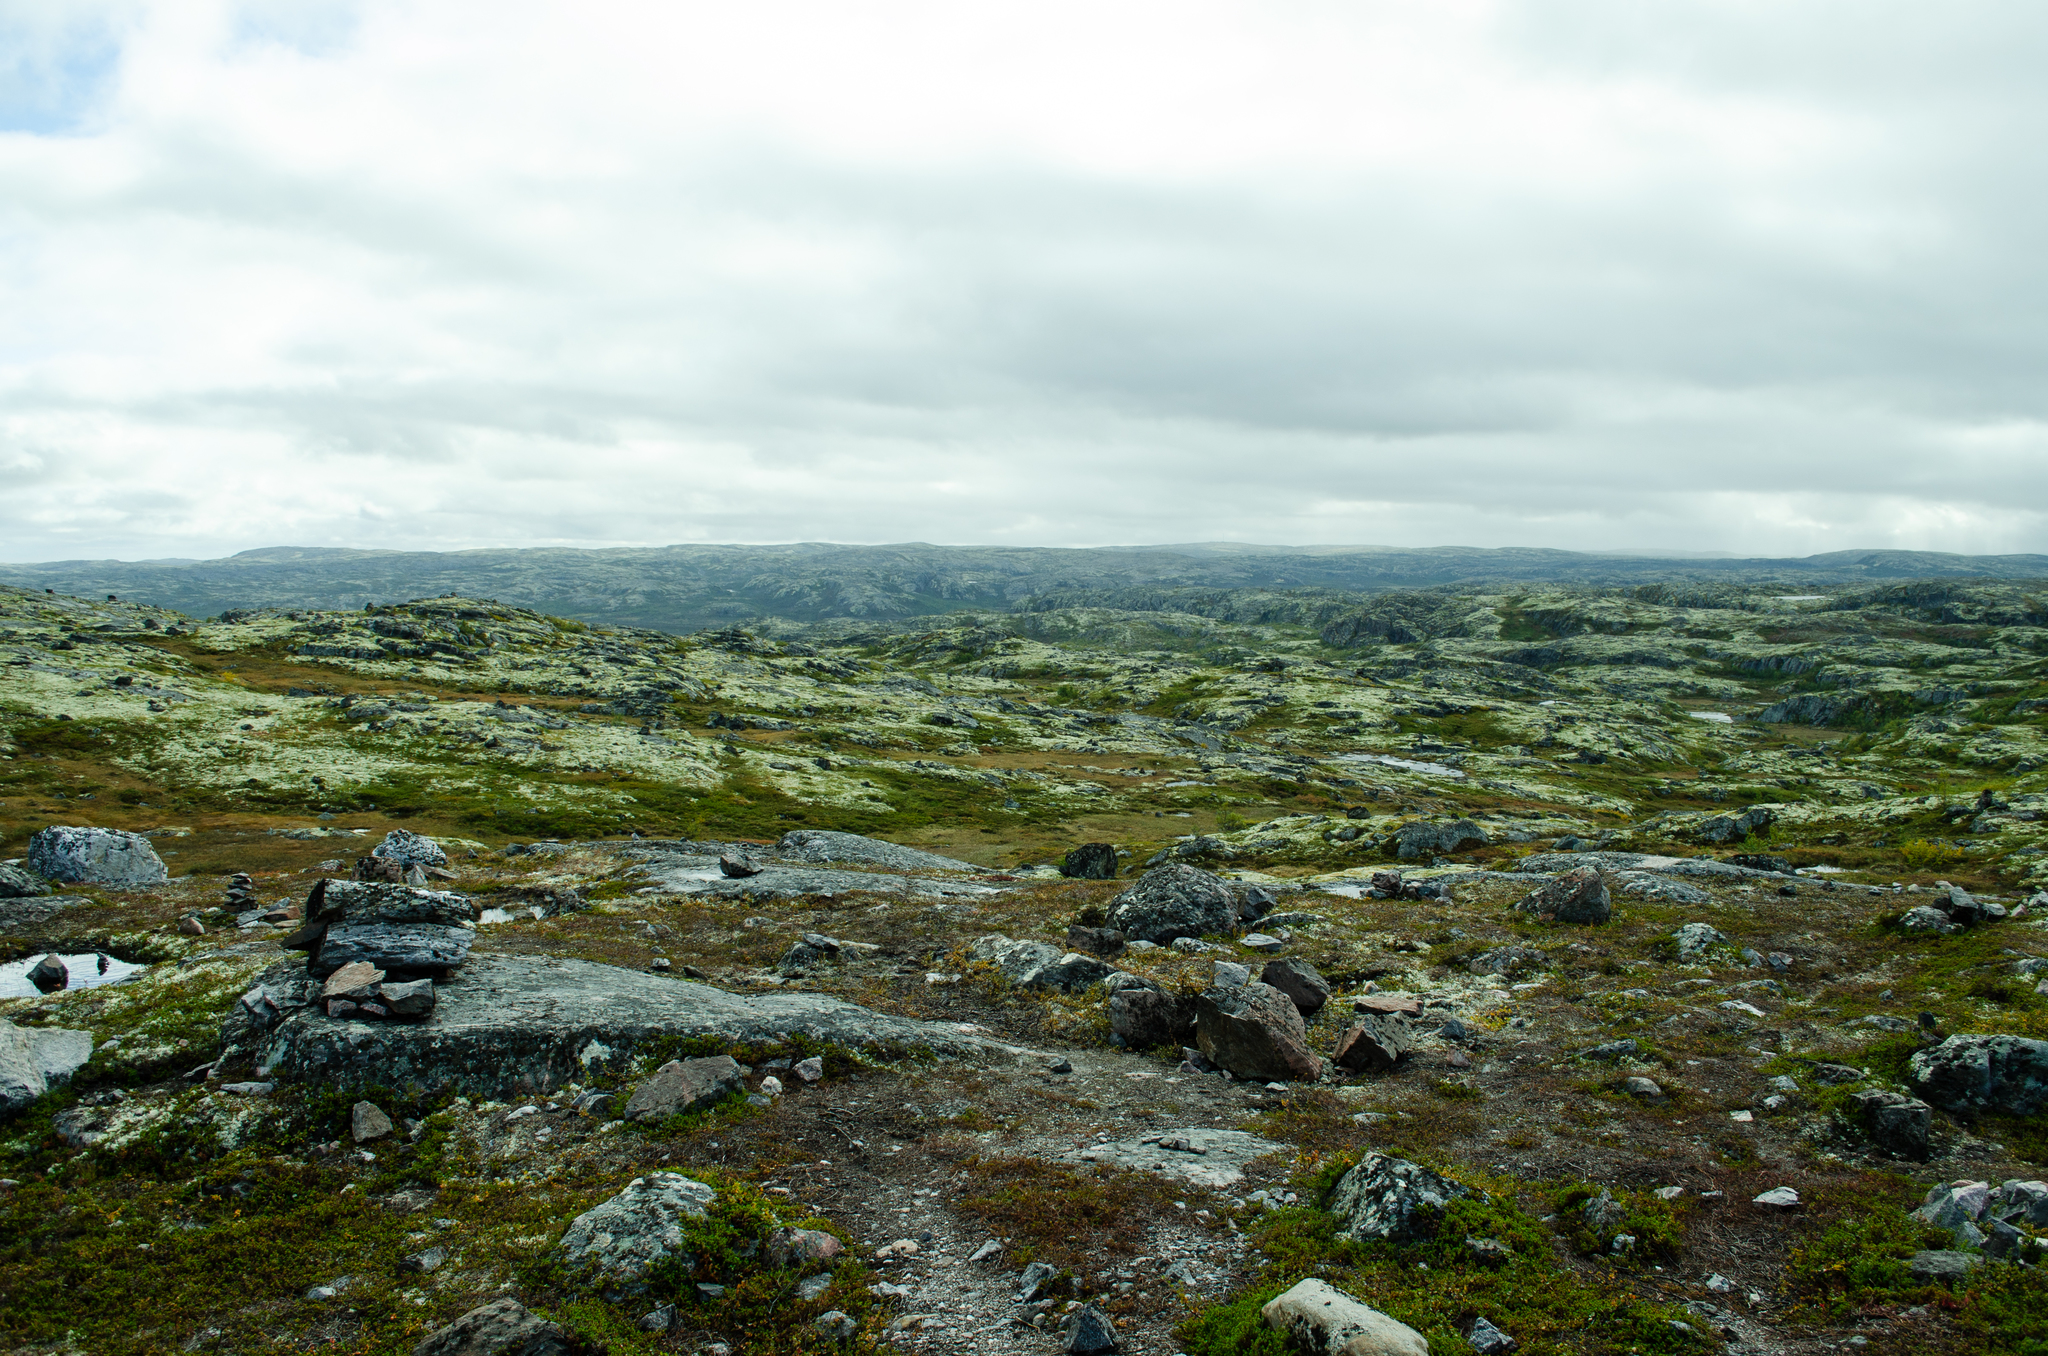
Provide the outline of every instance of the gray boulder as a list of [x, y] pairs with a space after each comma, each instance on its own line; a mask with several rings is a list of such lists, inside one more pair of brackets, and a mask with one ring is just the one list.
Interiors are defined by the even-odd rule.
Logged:
[[1612, 917], [1612, 907], [1608, 890], [1597, 869], [1589, 866], [1580, 866], [1563, 872], [1535, 889], [1513, 906], [1518, 911], [1532, 913], [1543, 919], [1573, 924], [1603, 924]]
[[742, 1076], [739, 1064], [728, 1055], [668, 1062], [658, 1069], [636, 1089], [621, 1115], [627, 1121], [656, 1120], [705, 1108], [714, 1105], [742, 1087]]
[[1382, 1153], [1370, 1152], [1340, 1179], [1326, 1208], [1337, 1218], [1339, 1235], [1361, 1242], [1380, 1240], [1399, 1243], [1431, 1238], [1443, 1209], [1454, 1199], [1483, 1198], [1478, 1192], [1415, 1163]]
[[0, 899], [13, 899], [34, 897], [48, 894], [51, 888], [48, 883], [36, 875], [18, 866], [0, 864]]
[[65, 1028], [35, 1027], [22, 1028], [0, 1019], [0, 1114], [12, 1114], [38, 1099], [53, 1086], [66, 1081], [91, 1058], [94, 1042], [90, 1032]]
[[1239, 1077], [1267, 1081], [1314, 1080], [1321, 1075], [1323, 1061], [1309, 1050], [1300, 1012], [1284, 993], [1260, 982], [1235, 988], [1206, 990], [1197, 1001], [1197, 1046], [1207, 1059]]
[[444, 867], [448, 865], [447, 855], [438, 843], [431, 839], [403, 829], [392, 829], [372, 852], [372, 856], [399, 863], [403, 866]]
[[1986, 1111], [2028, 1116], [2048, 1102], [2048, 1041], [2009, 1035], [1955, 1035], [1915, 1054], [1909, 1062], [1909, 1079], [1921, 1098], [1950, 1113]]
[[1908, 1271], [1913, 1280], [1922, 1284], [1944, 1284], [1953, 1285], [1966, 1279], [1971, 1271], [1984, 1264], [1984, 1258], [1976, 1254], [1951, 1250], [1925, 1250], [1915, 1253], [1908, 1261]]
[[1194, 1038], [1197, 1007], [1194, 999], [1149, 989], [1132, 987], [1118, 989], [1110, 995], [1107, 1006], [1111, 1029], [1131, 1049], [1143, 1049], [1158, 1046], [1179, 1046]]
[[1060, 868], [1061, 875], [1069, 878], [1103, 880], [1113, 879], [1117, 875], [1118, 861], [1114, 845], [1100, 842], [1083, 844], [1066, 853]]
[[1735, 814], [1714, 816], [1700, 822], [1694, 827], [1694, 834], [1702, 843], [1723, 844], [1738, 842], [1776, 822], [1776, 812], [1765, 807], [1758, 806], [1748, 808]]
[[305, 972], [293, 966], [273, 967], [229, 1013], [222, 1034], [225, 1056], [267, 1065], [281, 1081], [316, 1080], [335, 1087], [452, 1086], [482, 1096], [527, 1095], [587, 1078], [593, 1070], [621, 1068], [651, 1043], [674, 1038], [711, 1037], [731, 1045], [785, 1043], [795, 1034], [885, 1056], [922, 1048], [942, 1056], [981, 1061], [1013, 1059], [1014, 1049], [951, 1024], [894, 1017], [823, 995], [778, 990], [745, 997], [693, 982], [579, 960], [539, 956], [483, 955], [466, 963], [457, 980], [437, 988], [437, 1006], [431, 1021], [368, 1023], [334, 1019], [315, 1003], [303, 1003]]
[[1854, 1094], [1864, 1131], [1875, 1146], [1894, 1156], [1923, 1161], [1930, 1155], [1931, 1109], [1926, 1102], [1881, 1090], [1864, 1090]]
[[1267, 962], [1261, 973], [1261, 981], [1287, 995], [1305, 1018], [1319, 1011], [1327, 1004], [1331, 991], [1329, 984], [1310, 963], [1298, 959], [1275, 959]]
[[1046, 943], [1021, 939], [1014, 939], [998, 934], [990, 934], [978, 939], [968, 949], [969, 960], [990, 965], [1013, 984], [1021, 986], [1030, 984], [1040, 971], [1059, 960], [1062, 954], [1058, 948]]
[[1469, 818], [1446, 822], [1416, 821], [1402, 826], [1395, 834], [1397, 856], [1403, 860], [1428, 860], [1436, 856], [1453, 854], [1486, 845], [1490, 841], [1484, 830]]
[[584, 1344], [571, 1332], [528, 1311], [514, 1299], [501, 1298], [474, 1308], [449, 1324], [429, 1334], [413, 1347], [412, 1356], [581, 1356], [596, 1350]]
[[1070, 993], [1078, 992], [1103, 981], [1118, 972], [1114, 967], [1096, 957], [1069, 951], [1054, 962], [1040, 969], [1030, 982], [1032, 987], [1048, 988]]
[[644, 1289], [647, 1271], [683, 1246], [682, 1221], [704, 1217], [716, 1194], [712, 1187], [678, 1173], [656, 1172], [633, 1180], [617, 1195], [573, 1219], [554, 1250], [554, 1256], [571, 1267], [593, 1265], [603, 1289], [632, 1293]]
[[1238, 923], [1237, 901], [1229, 885], [1213, 874], [1181, 863], [1171, 863], [1148, 870], [1139, 880], [1112, 900], [1107, 923], [1127, 938], [1165, 944], [1180, 938], [1232, 932]]
[[168, 871], [147, 839], [138, 834], [95, 827], [51, 827], [39, 831], [31, 839], [24, 866], [35, 875], [65, 883], [91, 883], [123, 888], [135, 888], [168, 882]]
[[1960, 931], [1960, 927], [1952, 922], [1945, 911], [1928, 905], [1919, 905], [1906, 911], [1900, 918], [1898, 925], [1902, 931], [1913, 933], [1951, 934]]
[[1682, 925], [1673, 935], [1680, 959], [1694, 959], [1710, 954], [1714, 947], [1729, 945], [1727, 937], [1709, 924], [1695, 922]]

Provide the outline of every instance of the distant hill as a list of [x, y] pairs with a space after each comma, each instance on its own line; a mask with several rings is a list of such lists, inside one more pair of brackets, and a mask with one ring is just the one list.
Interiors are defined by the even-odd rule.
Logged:
[[1130, 607], [1147, 594], [1165, 603], [1182, 590], [1326, 590], [1360, 592], [1517, 582], [1603, 586], [1676, 583], [1819, 588], [1921, 578], [2048, 578], [2048, 555], [1974, 556], [1887, 550], [1843, 551], [1797, 559], [1626, 556], [1521, 548], [1300, 546], [1206, 543], [1149, 547], [1057, 548], [798, 543], [766, 546], [710, 545], [601, 549], [545, 548], [428, 552], [272, 547], [215, 560], [71, 561], [0, 565], [0, 582], [85, 596], [112, 594], [201, 616], [251, 607], [352, 608], [450, 593], [489, 597], [573, 618], [686, 632], [760, 616], [807, 622], [841, 617], [899, 619], [969, 608], [1015, 609], [1049, 596], [1070, 607], [1100, 593], [1106, 606]]

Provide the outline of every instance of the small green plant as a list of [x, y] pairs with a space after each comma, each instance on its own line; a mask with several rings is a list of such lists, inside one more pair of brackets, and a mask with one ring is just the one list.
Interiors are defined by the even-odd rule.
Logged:
[[1966, 858], [1961, 850], [1949, 845], [1924, 839], [1912, 839], [1899, 847], [1900, 856], [1907, 870], [1919, 872], [1939, 870], [1955, 866]]

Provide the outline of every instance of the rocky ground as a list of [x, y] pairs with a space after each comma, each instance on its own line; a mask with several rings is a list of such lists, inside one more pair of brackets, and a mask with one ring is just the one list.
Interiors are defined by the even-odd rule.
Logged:
[[[2019, 590], [1949, 586], [1815, 599], [1468, 595], [1413, 615], [1436, 639], [1349, 636], [1192, 617], [1177, 638], [1158, 613], [956, 617], [933, 629], [667, 635], [600, 630], [470, 600], [209, 621], [48, 595], [8, 595], [3, 828], [19, 861], [4, 875], [1, 1070], [38, 1068], [0, 1133], [0, 1330], [18, 1351], [409, 1350], [461, 1315], [503, 1299], [610, 1351], [1088, 1350], [1089, 1313], [1125, 1352], [1288, 1350], [1259, 1306], [1306, 1277], [1372, 1304], [1441, 1353], [1483, 1348], [1489, 1325], [1531, 1351], [2037, 1351], [2048, 1331], [2029, 1239], [2048, 1222], [2015, 1188], [2048, 1171], [2048, 948], [2037, 905], [2039, 632]], [[382, 927], [457, 949], [430, 1017], [330, 1015], [322, 948], [414, 974]], [[663, 1261], [564, 1251], [583, 1213], [665, 1190], [666, 1172], [710, 1190]], [[64, 867], [29, 839], [52, 823], [141, 833], [164, 870]], [[391, 874], [349, 909], [313, 896], [378, 848]], [[1289, 960], [1321, 977], [1330, 997], [1296, 1003], [1260, 982]], [[1175, 880], [1184, 942], [1125, 896]], [[67, 982], [41, 993], [28, 972], [55, 953]], [[342, 1002], [386, 1004], [374, 981]]]

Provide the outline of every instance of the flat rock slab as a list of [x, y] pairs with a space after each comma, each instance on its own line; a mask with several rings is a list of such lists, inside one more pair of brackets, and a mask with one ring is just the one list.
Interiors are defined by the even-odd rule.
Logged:
[[[1287, 1147], [1244, 1131], [1198, 1128], [1165, 1131], [1152, 1142], [1136, 1139], [1110, 1141], [1067, 1152], [1061, 1156], [1067, 1162], [1083, 1162], [1147, 1172], [1211, 1189], [1224, 1189], [1243, 1181], [1245, 1164]], [[1187, 1148], [1162, 1147], [1167, 1144], [1187, 1144]]]
[[656, 887], [678, 894], [723, 898], [778, 899], [861, 893], [924, 897], [978, 897], [998, 893], [1000, 887], [943, 877], [933, 878], [817, 867], [764, 864], [756, 875], [736, 878], [724, 874], [717, 857], [707, 855], [650, 853], [641, 871]]
[[89, 897], [77, 896], [52, 895], [37, 897], [0, 900], [0, 935], [12, 935], [38, 928], [47, 923], [64, 909], [94, 903]]
[[[646, 1042], [665, 1037], [707, 1036], [737, 1042], [770, 1042], [796, 1035], [879, 1053], [918, 1050], [986, 1062], [1024, 1053], [966, 1027], [890, 1016], [822, 995], [779, 992], [745, 997], [704, 985], [573, 959], [524, 956], [474, 956], [453, 978], [438, 985], [434, 1015], [416, 1024], [374, 1024], [331, 1018], [317, 1007], [298, 1008], [253, 1042], [257, 1059], [277, 1079], [326, 1081], [343, 1087], [451, 1084], [466, 1092], [497, 1096], [558, 1086], [598, 1067], [623, 1064]], [[281, 983], [304, 975], [295, 965], [275, 972]]]

